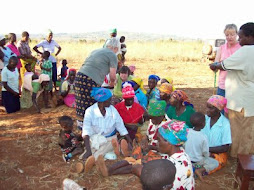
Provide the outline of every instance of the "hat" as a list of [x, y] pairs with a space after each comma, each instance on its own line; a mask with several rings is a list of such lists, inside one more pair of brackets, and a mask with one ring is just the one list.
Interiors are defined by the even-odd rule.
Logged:
[[227, 99], [222, 96], [218, 95], [214, 95], [210, 97], [207, 102], [208, 103], [212, 105], [221, 111], [224, 109], [224, 110], [227, 114], [227, 110], [228, 111], [226, 107], [227, 103]]
[[168, 83], [163, 83], [158, 89], [160, 90], [158, 91], [165, 93], [169, 95], [172, 93], [172, 85]]
[[117, 33], [117, 29], [115, 28], [113, 29], [112, 30], [111, 28], [110, 33]]
[[4, 35], [0, 35], [0, 41], [6, 38], [5, 37]]
[[156, 75], [150, 75], [148, 79], [149, 80], [153, 79], [156, 80], [157, 83], [160, 79], [160, 77]]
[[133, 98], [135, 95], [134, 89], [133, 88], [131, 84], [127, 82], [126, 81], [123, 85], [122, 92], [122, 97], [125, 99], [129, 98]]
[[148, 107], [148, 114], [152, 116], [164, 116], [165, 114], [166, 105], [167, 105], [166, 101], [162, 100], [153, 99], [151, 100], [150, 101]]

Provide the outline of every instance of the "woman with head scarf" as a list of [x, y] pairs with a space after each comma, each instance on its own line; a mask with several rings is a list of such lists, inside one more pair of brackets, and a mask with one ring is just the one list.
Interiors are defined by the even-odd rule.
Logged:
[[124, 101], [121, 102], [115, 105], [115, 107], [119, 113], [122, 118], [125, 125], [132, 140], [135, 139], [135, 136], [137, 132], [138, 128], [143, 122], [143, 118], [144, 110], [142, 106], [134, 101], [134, 97], [135, 95], [134, 90], [131, 85], [132, 84], [126, 83], [125, 83], [122, 90], [122, 97]]
[[48, 97], [47, 88], [50, 80], [49, 76], [45, 74], [42, 74], [38, 77], [36, 74], [30, 73], [24, 76], [24, 83], [22, 89], [21, 98], [20, 100], [21, 104], [21, 108], [29, 108], [33, 106], [33, 104], [39, 114], [40, 112], [40, 108], [37, 102], [38, 99], [41, 93], [43, 93], [43, 100], [46, 108], [47, 106], [48, 108]]
[[160, 77], [156, 75], [150, 75], [148, 79], [148, 86], [149, 88], [146, 95], [148, 100], [148, 104], [150, 100], [154, 98], [160, 99], [159, 98], [159, 91], [157, 87], [156, 87], [159, 80], [160, 82]]
[[147, 105], [147, 98], [145, 94], [146, 94], [146, 92], [143, 86], [143, 80], [140, 78], [134, 77], [136, 78], [134, 78], [130, 81], [129, 82], [132, 86], [135, 92], [135, 96], [136, 96], [140, 105], [145, 109], [146, 109]]
[[62, 84], [61, 89], [61, 95], [64, 99], [64, 103], [69, 107], [75, 108], [76, 106], [75, 99], [74, 82], [76, 74], [76, 69], [69, 69], [68, 72], [66, 79]]
[[171, 84], [167, 83], [162, 83], [160, 87], [158, 88], [159, 90], [160, 96], [160, 100], [162, 100], [166, 101], [167, 104], [165, 112], [166, 111], [167, 113], [168, 108], [169, 110], [170, 104], [170, 97], [173, 90], [173, 88]]
[[117, 139], [116, 131], [119, 131], [120, 135], [124, 137], [130, 145], [132, 142], [129, 135], [127, 130], [125, 127], [122, 119], [118, 112], [110, 103], [112, 95], [111, 91], [107, 89], [98, 87], [93, 89], [91, 95], [97, 102], [86, 110], [84, 118], [82, 132], [82, 136], [85, 142], [86, 152], [83, 156], [83, 160], [85, 161], [85, 170], [88, 171], [91, 169], [98, 157], [100, 155], [104, 156], [105, 154], [114, 150], [111, 143], [112, 139]]
[[20, 60], [21, 62], [22, 67], [20, 69], [21, 80], [23, 84], [23, 81], [24, 75], [26, 71], [25, 65], [27, 64], [31, 64], [32, 71], [34, 72], [35, 70], [35, 65], [37, 60], [32, 54], [29, 44], [29, 33], [27, 31], [23, 31], [25, 32], [22, 32], [22, 36], [20, 41], [18, 41], [17, 46], [18, 49], [21, 55], [22, 56]]
[[250, 22], [245, 24], [241, 26], [238, 33], [239, 37], [239, 42], [242, 47], [229, 57], [223, 61], [210, 64], [210, 69], [215, 70], [219, 69], [227, 71], [228, 70], [226, 79], [225, 84], [226, 97], [227, 101], [228, 114], [231, 126], [232, 134], [232, 145], [230, 151], [231, 157], [237, 157], [237, 154], [254, 154], [254, 89], [254, 69], [253, 65], [254, 61], [254, 23]]
[[[42, 41], [33, 48], [33, 50], [40, 54], [41, 54], [46, 51], [50, 52], [49, 62], [50, 60], [52, 63], [52, 82], [53, 80], [55, 90], [56, 90], [57, 72], [57, 62], [56, 58], [59, 53], [61, 52], [61, 48], [58, 44], [58, 43], [53, 40], [53, 32], [50, 30], [48, 30], [46, 34], [46, 39]], [[39, 51], [38, 48], [39, 48], [42, 47], [43, 51], [44, 52]], [[55, 47], [59, 49], [58, 50], [55, 54]]]
[[219, 163], [219, 164], [218, 168], [217, 168], [212, 171], [209, 172], [212, 173], [220, 169], [224, 166], [226, 165], [228, 156], [227, 153], [232, 142], [231, 137], [231, 132], [229, 120], [220, 112], [224, 109], [226, 113], [227, 112], [226, 107], [227, 101], [223, 96], [217, 95], [213, 95], [208, 99], [207, 104], [207, 109], [206, 122], [205, 127], [200, 131], [202, 132], [206, 135], [208, 139], [209, 151], [211, 156], [216, 159]]
[[187, 95], [184, 91], [180, 90], [175, 90], [177, 91], [172, 92], [169, 101], [171, 106], [169, 108], [166, 113], [167, 115], [170, 119], [174, 119], [179, 121], [183, 121], [186, 122], [187, 126], [191, 128], [194, 127], [191, 125], [190, 118], [191, 116], [195, 111], [192, 104], [191, 104], [189, 99]]
[[194, 189], [195, 182], [193, 172], [192, 165], [191, 161], [189, 157], [185, 152], [182, 146], [186, 142], [187, 138], [188, 127], [186, 126], [185, 122], [177, 121], [173, 120], [166, 123], [159, 128], [158, 133], [158, 148], [160, 153], [166, 154], [167, 155], [162, 158], [167, 159], [172, 162], [173, 162], [176, 168], [176, 173], [175, 178], [172, 189], [176, 190], [177, 189], [187, 189], [189, 190]]
[[176, 89], [173, 84], [173, 79], [170, 77], [166, 77], [161, 79], [161, 84], [166, 83], [168, 83], [172, 85], [172, 88], [174, 92]]

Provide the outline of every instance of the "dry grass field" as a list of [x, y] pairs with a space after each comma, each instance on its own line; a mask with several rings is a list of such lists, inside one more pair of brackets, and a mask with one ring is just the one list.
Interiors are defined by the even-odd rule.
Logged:
[[[95, 167], [90, 174], [83, 173], [79, 174], [75, 173], [74, 166], [77, 161], [76, 158], [69, 164], [65, 164], [61, 157], [61, 152], [57, 142], [58, 134], [60, 127], [57, 123], [57, 117], [64, 115], [69, 115], [75, 118], [75, 110], [64, 106], [60, 106], [45, 110], [43, 109], [41, 114], [36, 114], [34, 109], [22, 110], [17, 113], [6, 115], [4, 111], [0, 112], [0, 189], [16, 189], [29, 190], [37, 189], [41, 190], [50, 189], [61, 189], [62, 180], [67, 177], [74, 180], [90, 189], [140, 189], [139, 179], [131, 175], [116, 176], [104, 178], [99, 174]], [[176, 88], [185, 90], [193, 103], [197, 111], [205, 112], [206, 100], [213, 94], [214, 74], [208, 67], [208, 62], [205, 63], [200, 61], [202, 56], [202, 42], [194, 42], [163, 41], [151, 42], [127, 42], [126, 65], [135, 65], [137, 68], [134, 75], [142, 77], [147, 85], [147, 76], [151, 74], [156, 74], [162, 77], [167, 76], [171, 76], [174, 80]], [[103, 43], [62, 42], [59, 40], [62, 50], [57, 60], [67, 59], [69, 66], [79, 69], [90, 52], [95, 49], [102, 47]], [[230, 159], [226, 167], [220, 171], [205, 178], [206, 182], [201, 184], [199, 180], [196, 180], [196, 189], [232, 189], [234, 181], [233, 173], [235, 169], [236, 160]], [[147, 127], [143, 125], [143, 131]], [[33, 42], [30, 47], [33, 47]]]

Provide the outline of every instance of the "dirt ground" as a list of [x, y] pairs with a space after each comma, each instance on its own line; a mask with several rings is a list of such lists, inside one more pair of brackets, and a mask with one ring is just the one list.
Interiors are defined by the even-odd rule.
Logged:
[[[100, 175], [94, 167], [91, 173], [85, 173], [79, 174], [75, 173], [74, 166], [77, 161], [76, 157], [69, 165], [62, 160], [60, 148], [57, 143], [60, 127], [57, 123], [59, 116], [68, 115], [75, 118], [75, 110], [65, 106], [62, 106], [46, 110], [42, 108], [42, 114], [37, 114], [34, 109], [22, 110], [16, 113], [7, 115], [0, 106], [0, 189], [21, 190], [31, 190], [36, 189], [40, 190], [51, 189], [62, 189], [62, 179], [69, 178], [74, 180], [88, 189], [106, 190], [131, 189], [141, 189], [141, 185], [138, 178], [132, 175], [115, 176], [104, 178]], [[192, 63], [179, 65], [163, 63], [162, 67], [152, 71], [156, 73], [158, 69], [161, 69], [161, 73], [166, 74], [172, 74], [177, 88], [185, 90], [194, 105], [196, 110], [205, 113], [206, 100], [213, 94], [212, 82], [213, 82], [212, 74], [205, 74], [211, 71], [201, 63]], [[234, 179], [234, 174], [237, 160], [230, 158], [225, 168], [205, 178], [205, 184], [196, 179], [196, 190], [233, 189]], [[152, 63], [146, 65], [145, 73], [151, 73]], [[107, 161], [107, 165], [113, 161]], [[173, 70], [171, 73], [166, 70]], [[137, 71], [137, 76], [141, 72]], [[192, 88], [186, 88], [187, 85]], [[176, 69], [178, 67], [183, 70]], [[141, 65], [136, 68], [141, 68]], [[145, 125], [142, 129], [145, 130]], [[207, 86], [210, 88], [205, 88]]]

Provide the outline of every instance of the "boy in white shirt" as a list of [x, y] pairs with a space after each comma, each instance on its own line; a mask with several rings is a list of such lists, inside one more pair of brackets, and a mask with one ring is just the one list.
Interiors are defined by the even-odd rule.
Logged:
[[219, 164], [218, 161], [213, 158], [210, 157], [208, 141], [207, 137], [201, 131], [201, 129], [203, 129], [205, 125], [205, 115], [199, 112], [196, 112], [191, 116], [190, 121], [193, 127], [193, 129], [189, 129], [189, 132], [187, 136], [187, 140], [185, 144], [185, 150], [187, 154], [188, 154], [192, 162], [195, 169], [195, 173], [201, 181], [203, 181], [203, 177], [202, 177], [205, 172], [209, 173], [209, 172], [218, 167]]

